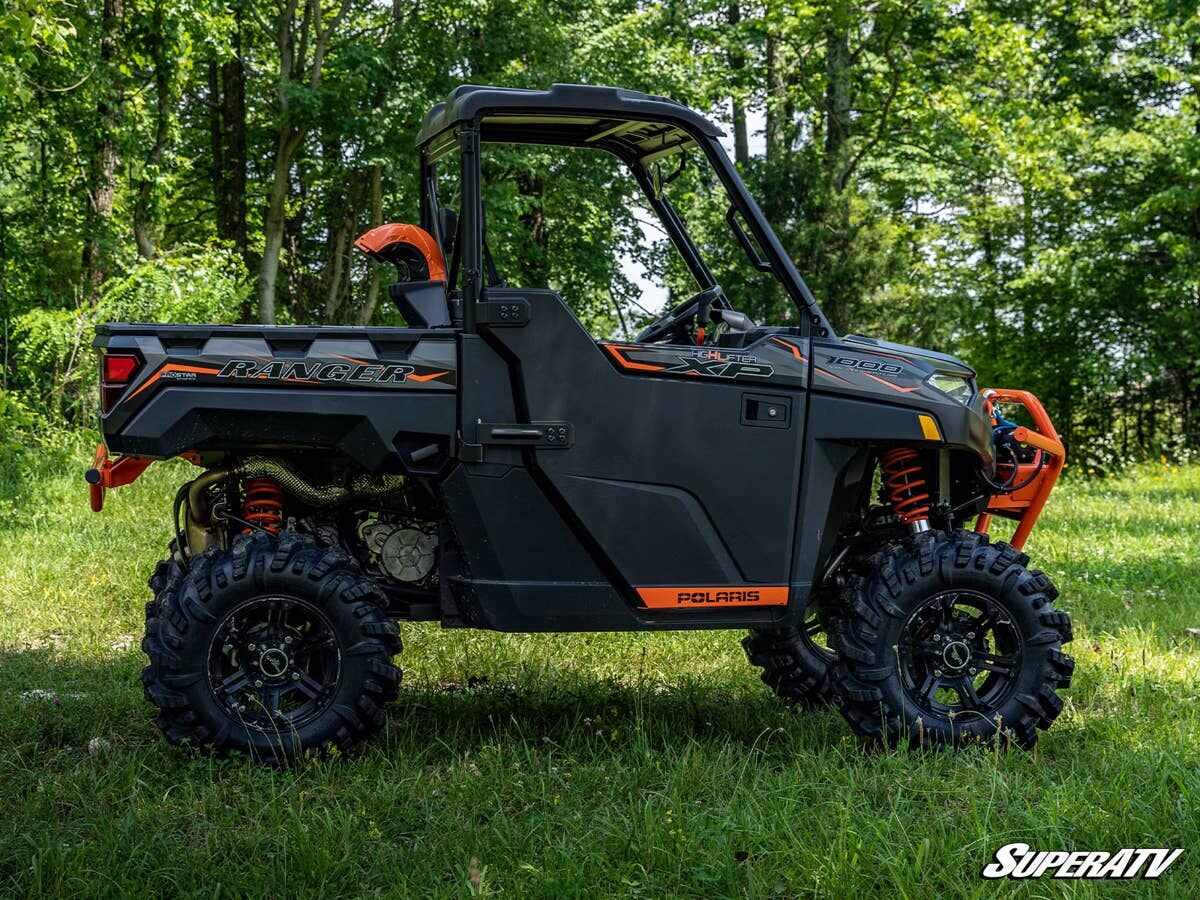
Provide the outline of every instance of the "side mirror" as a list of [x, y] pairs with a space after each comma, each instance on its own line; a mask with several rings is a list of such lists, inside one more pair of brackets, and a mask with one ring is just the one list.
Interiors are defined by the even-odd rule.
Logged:
[[447, 207], [439, 208], [438, 223], [443, 253], [445, 258], [449, 259], [453, 257], [458, 235], [459, 218], [455, 210]]

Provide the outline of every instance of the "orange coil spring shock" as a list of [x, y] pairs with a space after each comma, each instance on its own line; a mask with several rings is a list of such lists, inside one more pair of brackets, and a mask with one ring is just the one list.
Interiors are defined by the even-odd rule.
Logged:
[[882, 477], [885, 494], [895, 513], [903, 523], [910, 525], [928, 520], [930, 494], [925, 490], [926, 484], [917, 452], [910, 448], [904, 447], [891, 450], [881, 456]]
[[[269, 478], [254, 478], [246, 481], [243, 486], [242, 518], [272, 534], [277, 534], [282, 528], [282, 504], [283, 492], [277, 483]], [[252, 530], [247, 527], [246, 532]]]

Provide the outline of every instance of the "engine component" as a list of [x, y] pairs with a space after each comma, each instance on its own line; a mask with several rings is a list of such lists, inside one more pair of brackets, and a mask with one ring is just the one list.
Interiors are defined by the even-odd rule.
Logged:
[[359, 524], [359, 535], [369, 554], [371, 565], [391, 578], [406, 584], [417, 585], [427, 582], [435, 575], [438, 539], [434, 524], [402, 520], [372, 514]]
[[884, 453], [880, 459], [885, 497], [900, 520], [917, 532], [928, 530], [929, 502], [930, 495], [925, 489], [926, 484], [917, 452], [907, 447], [899, 447]]
[[380, 498], [395, 494], [403, 490], [407, 482], [404, 476], [398, 475], [371, 476], [363, 474], [355, 478], [346, 486], [337, 484], [315, 485], [297, 473], [282, 461], [266, 457], [255, 456], [247, 458], [236, 467], [237, 474], [250, 478], [267, 477], [277, 482], [284, 492], [310, 506], [321, 508], [337, 505], [351, 499]]

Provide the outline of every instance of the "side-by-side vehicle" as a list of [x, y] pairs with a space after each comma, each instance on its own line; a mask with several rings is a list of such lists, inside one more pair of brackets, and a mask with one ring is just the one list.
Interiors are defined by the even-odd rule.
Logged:
[[[837, 705], [855, 732], [886, 744], [950, 745], [996, 741], [1029, 747], [1059, 713], [1072, 673], [1070, 619], [1054, 607], [1057, 591], [1021, 550], [1063, 466], [1064, 450], [1040, 402], [1021, 390], [980, 389], [970, 366], [942, 353], [834, 331], [720, 144], [721, 131], [703, 116], [668, 99], [607, 87], [556, 85], [545, 92], [464, 85], [428, 114], [419, 133], [420, 224], [385, 225], [360, 237], [358, 247], [401, 272], [390, 292], [408, 328], [109, 324], [99, 327], [103, 443], [87, 476], [94, 508], [156, 460], [183, 457], [200, 470], [178, 490], [173, 512], [175, 539], [153, 575], [146, 618], [144, 687], [168, 740], [273, 759], [357, 742], [379, 728], [399, 689], [400, 621], [522, 632], [739, 628], [747, 655], [773, 690], [792, 703]], [[508, 286], [498, 277], [485, 228], [481, 151], [491, 143], [548, 145], [610, 153], [630, 172], [695, 283], [694, 296], [670, 306], [631, 340], [596, 339], [547, 285]], [[796, 305], [794, 325], [765, 325], [734, 307], [669, 196], [669, 174], [682, 154], [710, 171], [733, 244]], [[988, 540], [993, 516], [1018, 521], [1009, 543]], [[448, 172], [456, 179], [457, 209], [438, 194]]]

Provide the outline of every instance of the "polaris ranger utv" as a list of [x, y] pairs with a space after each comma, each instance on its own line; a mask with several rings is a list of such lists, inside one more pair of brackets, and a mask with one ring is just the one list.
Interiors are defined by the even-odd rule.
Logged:
[[[836, 705], [856, 732], [881, 743], [936, 746], [995, 741], [1029, 747], [1059, 713], [1074, 663], [1060, 648], [1071, 639], [1070, 619], [1052, 606], [1058, 592], [1021, 550], [1061, 470], [1065, 452], [1040, 403], [1026, 392], [978, 389], [972, 368], [944, 354], [833, 331], [704, 117], [667, 99], [614, 88], [558, 85], [544, 92], [464, 85], [427, 115], [419, 132], [420, 224], [387, 225], [362, 235], [356, 246], [401, 271], [390, 293], [410, 328], [107, 324], [99, 327], [103, 442], [87, 478], [97, 511], [109, 488], [131, 483], [152, 461], [183, 457], [203, 470], [176, 495], [172, 548], [149, 580], [143, 683], [167, 740], [272, 759], [359, 741], [378, 729], [398, 687], [399, 621], [515, 632], [721, 628], [749, 631], [742, 644], [767, 685], [790, 703]], [[551, 145], [608, 152], [631, 173], [697, 286], [694, 296], [668, 309], [631, 341], [595, 340], [552, 289], [505, 286], [489, 251], [481, 192], [481, 146], [488, 143]], [[671, 168], [687, 154], [715, 174], [730, 233], [752, 269], [775, 281], [797, 306], [798, 325], [762, 325], [733, 307], [670, 199]], [[438, 201], [439, 167], [458, 178], [458, 210]], [[994, 516], [1018, 520], [1010, 543], [988, 541]]]

